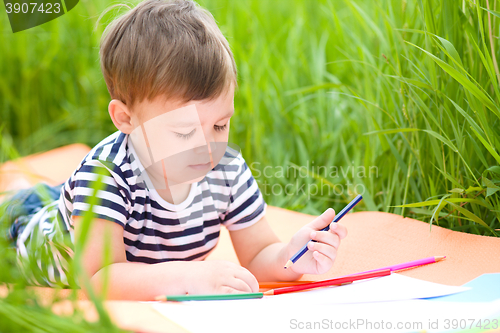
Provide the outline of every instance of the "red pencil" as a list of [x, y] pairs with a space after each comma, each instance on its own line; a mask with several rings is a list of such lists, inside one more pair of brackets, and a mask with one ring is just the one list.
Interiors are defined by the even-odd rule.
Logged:
[[338, 278], [331, 279], [327, 280], [308, 283], [294, 286], [278, 288], [266, 291], [263, 295], [276, 295], [298, 291], [316, 288], [321, 287], [337, 285], [349, 283], [359, 280], [390, 275], [392, 270], [386, 269], [384, 270], [379, 270], [374, 272], [359, 274]]

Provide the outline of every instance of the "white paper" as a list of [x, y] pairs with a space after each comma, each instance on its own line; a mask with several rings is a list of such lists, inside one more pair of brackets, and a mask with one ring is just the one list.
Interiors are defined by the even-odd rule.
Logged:
[[[490, 329], [495, 328], [494, 320], [484, 320], [494, 314], [494, 318], [500, 318], [500, 300], [487, 303], [439, 302], [416, 299], [400, 301], [320, 305], [316, 304], [308, 305], [297, 303], [284, 304], [279, 307], [271, 306], [270, 302], [260, 303], [256, 300], [223, 301], [172, 303], [160, 303], [153, 305], [158, 311], [192, 333], [204, 333], [215, 332], [219, 333], [292, 332], [426, 332], [465, 331], [471, 328], [475, 329], [478, 324], [484, 328], [488, 323]], [[496, 328], [500, 327], [498, 320]]]
[[[432, 330], [432, 324], [438, 319], [439, 331], [445, 331], [445, 319], [450, 320], [449, 325], [451, 327], [453, 319], [460, 320], [465, 318], [480, 319], [497, 308], [500, 314], [500, 301], [492, 307], [490, 303], [455, 303], [433, 302], [414, 299], [447, 295], [467, 290], [471, 288], [448, 286], [424, 281], [396, 274], [390, 276], [355, 282], [351, 285], [313, 290], [305, 292], [270, 296], [258, 299], [223, 301], [208, 301], [173, 303], [157, 303], [153, 305], [159, 312], [191, 332], [295, 332], [309, 329], [321, 331], [364, 332], [373, 331], [386, 332], [414, 332], [423, 329]], [[392, 328], [380, 327], [382, 321], [391, 323]], [[413, 321], [417, 323], [409, 329], [404, 329]], [[416, 325], [422, 325], [421, 329], [415, 329]], [[397, 328], [399, 321], [404, 327]]]

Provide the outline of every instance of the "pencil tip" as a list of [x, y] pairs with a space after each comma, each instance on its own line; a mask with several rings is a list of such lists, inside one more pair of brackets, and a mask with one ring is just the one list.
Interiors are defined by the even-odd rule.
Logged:
[[446, 258], [446, 256], [435, 256], [435, 260], [438, 261]]
[[290, 260], [289, 259], [284, 267], [286, 269], [290, 267], [292, 264], [293, 266], [293, 262]]
[[269, 296], [270, 295], [274, 295], [274, 290], [272, 289], [264, 292], [263, 291], [263, 295]]
[[160, 296], [155, 297], [155, 301], [164, 301], [168, 300], [166, 298], [166, 296], [162, 295]]

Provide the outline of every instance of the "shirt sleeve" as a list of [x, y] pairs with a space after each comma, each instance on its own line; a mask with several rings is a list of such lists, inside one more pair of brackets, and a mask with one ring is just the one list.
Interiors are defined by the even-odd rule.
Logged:
[[97, 200], [92, 209], [94, 217], [117, 223], [124, 227], [129, 218], [129, 212], [130, 202], [126, 195], [125, 182], [114, 170], [100, 162], [95, 160], [83, 164], [79, 170], [74, 174], [72, 183], [69, 185], [72, 187], [73, 197], [72, 201], [73, 207], [72, 216], [83, 216], [90, 210], [90, 206], [91, 199], [95, 192], [95, 188], [98, 184], [96, 181], [101, 174], [102, 183], [96, 194]]
[[242, 229], [250, 226], [257, 222], [264, 217], [267, 206], [259, 189], [258, 185], [245, 161], [240, 165], [236, 177], [232, 183], [230, 191], [229, 203], [228, 208], [223, 217], [222, 224], [226, 226], [228, 230], [232, 231]]

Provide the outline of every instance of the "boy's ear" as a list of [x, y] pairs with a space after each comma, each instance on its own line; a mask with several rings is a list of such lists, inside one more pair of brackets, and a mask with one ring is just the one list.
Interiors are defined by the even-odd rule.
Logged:
[[118, 100], [114, 99], [110, 101], [108, 107], [108, 111], [113, 122], [117, 129], [126, 134], [130, 134], [134, 128], [133, 127], [131, 115], [129, 108], [122, 102]]

